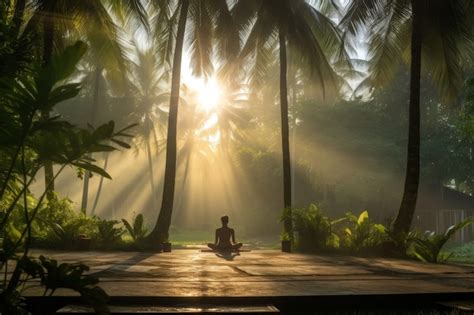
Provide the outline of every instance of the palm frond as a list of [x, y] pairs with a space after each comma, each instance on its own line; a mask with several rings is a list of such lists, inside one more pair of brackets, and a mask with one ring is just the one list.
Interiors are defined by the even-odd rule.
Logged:
[[148, 22], [148, 15], [145, 7], [142, 0], [104, 0], [105, 4], [109, 6], [110, 10], [119, 18], [122, 23], [126, 23], [127, 19], [133, 18], [137, 19], [145, 29], [146, 31], [150, 31], [150, 26]]
[[215, 31], [215, 37], [217, 44], [217, 51], [224, 62], [229, 61], [237, 57], [240, 50], [240, 40], [239, 31], [232, 15], [228, 4], [226, 0], [208, 0], [207, 4], [214, 17]]
[[387, 0], [351, 0], [346, 10], [345, 14], [340, 23], [343, 29], [354, 35], [359, 32], [361, 28], [362, 28], [368, 24], [371, 24], [373, 20], [377, 19], [384, 11]]
[[450, 101], [456, 98], [459, 94], [463, 84], [463, 62], [466, 57], [472, 53], [473, 41], [474, 37], [471, 18], [473, 18], [465, 13], [469, 12], [468, 4], [464, 1], [460, 0], [445, 2], [440, 0], [427, 2], [424, 9], [429, 13], [423, 16], [425, 25], [430, 26], [423, 29], [424, 38], [422, 52], [423, 70], [428, 73], [432, 81], [445, 101]]
[[392, 80], [396, 73], [400, 65], [403, 61], [402, 56], [408, 52], [411, 30], [411, 20], [407, 18], [406, 14], [399, 11], [400, 6], [393, 6], [388, 8], [386, 14], [378, 19], [377, 23], [373, 27], [373, 31], [370, 36], [369, 41], [369, 59], [371, 64], [369, 71], [372, 78], [372, 82], [379, 86], [383, 86]]
[[[288, 42], [294, 54], [299, 55], [303, 66], [309, 69], [310, 78], [317, 80], [321, 89], [323, 99], [336, 96], [338, 90], [337, 75], [333, 70], [330, 64], [330, 57], [325, 55], [330, 53], [325, 50], [320, 41], [315, 33], [311, 24], [316, 21], [310, 19], [306, 16], [298, 16], [300, 7], [292, 6], [292, 21], [293, 25], [289, 25], [287, 32]], [[321, 22], [320, 20], [316, 22]]]
[[161, 62], [167, 64], [170, 70], [172, 62], [172, 56], [177, 27], [177, 18], [179, 14], [179, 7], [176, 3], [176, 1], [170, 0], [165, 0], [161, 1], [153, 1], [155, 11], [157, 12], [151, 19], [151, 23], [153, 26], [153, 33], [155, 48], [157, 51]]
[[190, 64], [193, 74], [197, 76], [207, 76], [211, 75], [213, 71], [212, 56], [212, 47], [213, 31], [212, 18], [208, 9], [204, 1], [192, 1], [189, 10], [189, 18], [191, 21], [191, 30], [189, 33], [188, 39], [190, 43]]

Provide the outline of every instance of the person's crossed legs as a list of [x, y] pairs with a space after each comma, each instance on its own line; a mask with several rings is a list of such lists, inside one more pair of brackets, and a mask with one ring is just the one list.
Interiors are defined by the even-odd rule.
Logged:
[[208, 247], [213, 250], [216, 251], [236, 251], [240, 249], [243, 245], [242, 243], [238, 243], [234, 244], [229, 247], [222, 247], [212, 243], [208, 243]]

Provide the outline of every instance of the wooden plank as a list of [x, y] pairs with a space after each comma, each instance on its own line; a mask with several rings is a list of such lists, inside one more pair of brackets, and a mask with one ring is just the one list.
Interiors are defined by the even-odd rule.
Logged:
[[[272, 305], [240, 306], [198, 305], [188, 305], [166, 306], [132, 306], [110, 306], [109, 309], [111, 315], [116, 314], [158, 314], [162, 315], [169, 314], [186, 314], [190, 315], [215, 314], [278, 314], [280, 313], [278, 309]], [[92, 308], [86, 306], [76, 305], [68, 305], [57, 311], [57, 314], [95, 314]]]

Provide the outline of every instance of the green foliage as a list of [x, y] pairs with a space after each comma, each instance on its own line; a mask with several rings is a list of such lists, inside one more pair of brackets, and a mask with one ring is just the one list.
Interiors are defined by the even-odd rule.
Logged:
[[[34, 221], [32, 222], [33, 246], [62, 249], [72, 249], [76, 246], [80, 235], [84, 235], [93, 239], [97, 238], [97, 225], [98, 219], [95, 217], [89, 217], [74, 209], [72, 201], [67, 198], [60, 198], [56, 193], [52, 193], [39, 209]], [[15, 224], [22, 226], [21, 218], [19, 218]]]
[[[113, 121], [93, 129], [82, 129], [72, 125], [58, 116], [47, 118], [40, 114], [51, 111], [58, 103], [75, 97], [81, 89], [81, 84], [66, 82], [67, 78], [75, 71], [77, 64], [85, 52], [87, 46], [81, 42], [76, 42], [51, 59], [45, 67], [33, 66], [31, 73], [14, 76], [1, 76], [0, 81], [0, 168], [0, 228], [2, 243], [0, 267], [4, 267], [5, 277], [0, 287], [1, 313], [21, 313], [22, 304], [21, 295], [22, 275], [41, 278], [41, 284], [53, 293], [57, 288], [63, 287], [75, 290], [82, 294], [85, 299], [97, 306], [97, 311], [105, 311], [104, 292], [96, 286], [97, 280], [83, 274], [87, 267], [80, 265], [58, 264], [54, 261], [42, 258], [40, 266], [28, 258], [28, 251], [35, 233], [40, 237], [51, 237], [56, 242], [71, 245], [76, 239], [81, 231], [94, 225], [89, 222], [96, 220], [75, 214], [69, 201], [60, 199], [49, 193], [49, 202], [43, 203], [50, 185], [66, 166], [75, 166], [110, 178], [106, 171], [94, 164], [95, 160], [90, 157], [92, 153], [115, 151], [118, 147], [129, 148], [128, 144], [120, 140], [121, 137], [131, 137], [126, 132], [129, 127], [115, 132], [115, 125]], [[38, 169], [51, 162], [59, 165], [51, 181], [37, 199], [30, 194], [30, 185], [34, 182]], [[11, 276], [7, 278], [7, 267], [10, 260], [17, 262]], [[20, 246], [24, 246], [21, 258], [14, 255]], [[112, 240], [117, 233], [102, 233]]]
[[[343, 218], [332, 220], [317, 206], [312, 203], [307, 209], [294, 209], [291, 214], [286, 210], [281, 217], [291, 216], [298, 236], [296, 240], [296, 248], [304, 252], [310, 252], [339, 249], [343, 252], [354, 254], [374, 254], [395, 255], [404, 257], [411, 256], [425, 262], [435, 263], [447, 260], [449, 256], [442, 257], [442, 248], [456, 232], [474, 223], [474, 219], [470, 218], [450, 227], [444, 234], [438, 235], [433, 232], [428, 232], [421, 237], [417, 231], [412, 231], [407, 234], [395, 234], [392, 229], [380, 224], [370, 221], [368, 210], [362, 211], [358, 216], [348, 212]], [[290, 240], [288, 235], [282, 234], [282, 240]]]
[[345, 217], [345, 225], [342, 232], [341, 239], [341, 246], [355, 252], [360, 252], [364, 250], [372, 250], [381, 244], [385, 237], [386, 228], [381, 224], [374, 224], [369, 218], [369, 214], [366, 209], [357, 216], [351, 213], [347, 213]]
[[55, 260], [40, 256], [39, 261], [25, 256], [18, 261], [19, 268], [31, 278], [39, 278], [41, 284], [45, 287], [44, 295], [52, 296], [57, 289], [71, 289], [81, 294], [90, 304], [96, 312], [102, 313], [107, 310], [107, 306], [108, 296], [101, 288], [95, 285], [99, 282], [99, 279], [90, 275], [84, 275], [84, 272], [89, 270], [89, 267], [83, 264], [59, 263]]
[[413, 243], [419, 236], [419, 231], [411, 231], [408, 233], [396, 233], [392, 227], [386, 228], [384, 232], [387, 239], [387, 243], [385, 244], [388, 248], [388, 252], [384, 253], [393, 255], [406, 257], [408, 253], [412, 247]]
[[426, 262], [430, 262], [435, 263], [447, 260], [450, 255], [442, 257], [441, 252], [443, 247], [456, 232], [474, 223], [474, 218], [469, 218], [461, 222], [448, 228], [442, 235], [438, 235], [433, 232], [429, 232], [425, 233], [422, 237], [415, 238], [413, 242], [413, 247], [410, 253], [420, 260]]
[[110, 246], [117, 243], [125, 232], [122, 227], [114, 227], [121, 222], [114, 220], [99, 220], [98, 225], [98, 240], [100, 244]]
[[138, 214], [134, 219], [133, 221], [133, 225], [129, 223], [126, 219], [122, 219], [123, 224], [127, 231], [130, 235], [134, 241], [136, 241], [143, 240], [147, 234], [147, 230], [144, 224], [144, 218], [142, 214]]
[[282, 232], [280, 235], [280, 240], [283, 241], [291, 241], [291, 238], [288, 232]]
[[[44, 295], [53, 295], [56, 290], [62, 288], [75, 290], [98, 312], [106, 313], [108, 296], [103, 290], [95, 285], [100, 281], [96, 277], [83, 274], [90, 269], [84, 264], [74, 264], [64, 263], [60, 264], [55, 260], [48, 259], [41, 255], [39, 261], [24, 255], [20, 257], [15, 254], [14, 249], [14, 243], [4, 237], [0, 251], [0, 267], [3, 267], [6, 273], [6, 263], [10, 260], [16, 261], [16, 266], [11, 277], [14, 279], [22, 274], [26, 274], [26, 280], [31, 279], [39, 279], [41, 284], [45, 287]], [[5, 314], [26, 314], [24, 300], [21, 295], [24, 287], [12, 287], [7, 283], [3, 282], [0, 286], [0, 313]]]
[[52, 222], [50, 229], [50, 232], [45, 239], [46, 243], [51, 245], [56, 248], [69, 248], [74, 247], [77, 243], [80, 235], [84, 235], [88, 237], [94, 238], [97, 233], [97, 219], [85, 216], [83, 213], [75, 213], [61, 224]]
[[[370, 220], [368, 211], [362, 211], [359, 215], [355, 215], [349, 212], [344, 217], [333, 220], [326, 215], [320, 207], [314, 204], [310, 204], [308, 208], [298, 209], [293, 209], [292, 214], [288, 211], [284, 211], [282, 218], [286, 216], [291, 216], [293, 221], [294, 229], [297, 235], [296, 242], [296, 248], [304, 252], [331, 251], [338, 250], [346, 253], [357, 254], [373, 254], [380, 253], [386, 243], [391, 241], [390, 234], [390, 229], [381, 224], [374, 223]], [[410, 243], [406, 238], [402, 241], [408, 243], [407, 247], [403, 246], [395, 247], [398, 254], [401, 247], [404, 255]]]
[[[42, 205], [39, 209], [35, 219], [32, 225], [34, 231], [34, 235], [39, 238], [44, 237], [50, 231], [52, 224], [57, 224], [61, 226], [71, 219], [71, 218], [75, 213], [72, 201], [67, 198], [60, 198], [56, 192], [52, 192], [48, 197], [48, 198]], [[37, 198], [31, 197], [35, 199]]]
[[474, 142], [474, 77], [470, 77], [466, 82], [465, 86], [466, 90], [466, 94], [464, 105], [464, 109], [462, 113], [461, 128], [464, 134], [470, 141], [470, 143]]
[[297, 249], [304, 251], [313, 251], [322, 250], [339, 247], [339, 236], [333, 232], [333, 225], [337, 223], [330, 220], [330, 218], [324, 214], [320, 207], [314, 204], [310, 204], [308, 208], [302, 209], [293, 209], [293, 218], [294, 230], [298, 232], [298, 236], [296, 244]]

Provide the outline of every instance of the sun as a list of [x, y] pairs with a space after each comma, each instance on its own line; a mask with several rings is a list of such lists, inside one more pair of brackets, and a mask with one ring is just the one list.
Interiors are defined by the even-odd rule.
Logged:
[[216, 79], [212, 78], [206, 81], [202, 81], [196, 89], [198, 96], [197, 100], [199, 108], [207, 112], [214, 112], [220, 104], [222, 100], [222, 89]]

